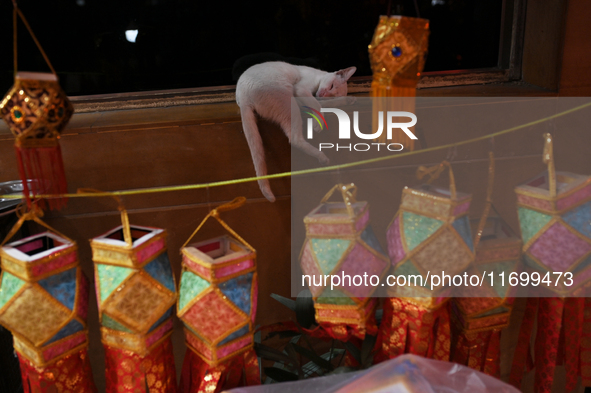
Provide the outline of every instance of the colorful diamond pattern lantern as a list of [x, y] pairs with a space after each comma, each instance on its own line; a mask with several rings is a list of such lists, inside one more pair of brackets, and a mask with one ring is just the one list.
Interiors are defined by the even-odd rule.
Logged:
[[[513, 300], [509, 291], [511, 287], [507, 285], [503, 286], [501, 280], [494, 280], [492, 287], [489, 280], [484, 280], [481, 286], [476, 287], [470, 286], [459, 288], [463, 295], [454, 299], [454, 309], [459, 310], [458, 316], [467, 330], [479, 329], [489, 327], [501, 328], [508, 324]], [[480, 277], [484, 274], [493, 273], [495, 279], [499, 277], [499, 273], [505, 273], [506, 280], [511, 273], [520, 271], [521, 248], [523, 244], [520, 239], [499, 215], [487, 218], [476, 252], [474, 264], [468, 269], [468, 274]], [[473, 224], [477, 227], [477, 221], [473, 220]]]
[[451, 166], [447, 161], [431, 168], [420, 167], [417, 173], [420, 179], [429, 173], [434, 180], [448, 166], [451, 186], [447, 190], [427, 184], [417, 187], [403, 189], [401, 205], [386, 233], [391, 264], [390, 273], [396, 277], [396, 286], [389, 287], [387, 292], [391, 297], [384, 300], [383, 317], [376, 344], [376, 353], [374, 361], [379, 362], [407, 353], [411, 353], [440, 360], [449, 360], [450, 350], [450, 326], [447, 300], [453, 289], [449, 282], [431, 289], [431, 282], [428, 275], [448, 275], [452, 277], [463, 272], [473, 261], [474, 255], [468, 212], [471, 200], [470, 195], [457, 192]]
[[[333, 328], [333, 325], [345, 325], [351, 328], [348, 335], [363, 337], [371, 322], [375, 307], [375, 299], [370, 298], [376, 289], [374, 285], [359, 285], [359, 280], [363, 280], [364, 275], [382, 278], [388, 267], [388, 260], [369, 224], [369, 206], [367, 202], [357, 202], [355, 198], [356, 188], [353, 184], [349, 185], [338, 184], [324, 197], [320, 205], [307, 215], [304, 219], [306, 226], [307, 237], [301, 253], [300, 262], [304, 275], [314, 298], [317, 322], [342, 340], [347, 335], [337, 334], [341, 329]], [[325, 275], [335, 275], [343, 279], [331, 289], [331, 282], [324, 283], [320, 278]], [[338, 190], [343, 194], [344, 202], [327, 202], [331, 195]]]
[[[144, 355], [148, 353], [152, 345], [160, 341], [171, 333], [172, 323], [171, 318], [173, 305], [176, 299], [174, 279], [166, 251], [164, 230], [146, 227], [131, 226], [133, 245], [129, 248], [123, 237], [123, 228], [119, 227], [103, 235], [91, 240], [97, 285], [97, 296], [104, 343], [127, 349]], [[134, 336], [133, 338], [125, 339], [127, 335]]]
[[182, 249], [183, 262], [177, 314], [185, 324], [188, 345], [209, 364], [216, 365], [237, 354], [252, 348], [253, 340], [254, 319], [256, 315], [257, 285], [256, 276], [256, 252], [228, 235], [202, 242], [191, 244]]
[[[535, 355], [533, 359], [535, 370], [534, 391], [548, 392], [552, 390], [555, 367], [563, 357], [566, 371], [566, 391], [574, 391], [580, 374], [586, 386], [591, 385], [591, 362], [588, 349], [588, 343], [591, 336], [589, 307], [591, 303], [585, 298], [577, 297], [586, 293], [591, 273], [591, 239], [589, 231], [591, 202], [591, 177], [564, 172], [555, 172], [552, 135], [546, 133], [543, 160], [548, 166], [548, 170], [516, 188], [518, 215], [522, 234], [524, 262], [530, 274], [537, 273], [543, 278], [536, 289], [543, 288], [546, 292], [539, 291], [540, 298], [529, 298], [521, 326], [510, 379], [511, 384], [519, 387], [531, 352], [529, 338], [535, 334]], [[546, 297], [552, 292], [557, 297]], [[534, 331], [534, 319], [538, 324]]]
[[[485, 217], [480, 239], [477, 244], [474, 264], [468, 270], [468, 274], [480, 277], [487, 275], [481, 286], [476, 287], [470, 286], [457, 288], [461, 293], [461, 297], [454, 298], [452, 304], [452, 318], [456, 329], [457, 343], [451, 359], [455, 362], [466, 365], [496, 377], [500, 377], [500, 331], [508, 325], [512, 308], [513, 299], [509, 290], [510, 286], [502, 286], [500, 280], [496, 280], [493, 286], [490, 285], [489, 274], [493, 273], [494, 279], [498, 278], [500, 273], [504, 273], [507, 280], [511, 273], [520, 271], [520, 265], [522, 241], [499, 215]], [[479, 228], [478, 220], [472, 220], [472, 228]]]
[[[88, 282], [79, 267], [76, 242], [52, 232], [45, 232], [4, 245], [1, 250], [2, 266], [2, 273], [0, 277], [0, 323], [12, 332], [14, 339], [14, 347], [20, 359], [23, 382], [32, 381], [31, 389], [42, 389], [33, 391], [44, 392], [48, 389], [60, 389], [57, 383], [63, 384], [67, 380], [71, 387], [81, 391], [95, 391], [87, 355], [88, 346], [86, 320], [88, 304]], [[72, 373], [76, 373], [76, 378], [72, 379]], [[53, 378], [48, 377], [48, 372], [52, 374]], [[22, 225], [22, 219], [17, 225]]]
[[[450, 191], [429, 185], [414, 188], [404, 187], [401, 206], [387, 230], [388, 250], [393, 267], [392, 271], [394, 275], [403, 275], [409, 277], [419, 275], [427, 281], [427, 271], [439, 275], [442, 271], [451, 276], [462, 273], [474, 259], [474, 253], [469, 220], [467, 214], [471, 199], [470, 195], [459, 193], [452, 199]], [[432, 307], [441, 302], [441, 297], [448, 294], [450, 287], [439, 286], [431, 293], [428, 289], [430, 282], [422, 287], [415, 286], [411, 291], [407, 288], [396, 288], [400, 291], [400, 296], [433, 296]]]
[[[143, 389], [147, 386], [156, 392], [167, 393], [176, 393], [176, 378], [170, 340], [173, 324], [172, 317], [174, 304], [176, 300], [175, 283], [167, 253], [165, 240], [166, 232], [162, 229], [139, 226], [129, 226], [126, 214], [124, 210], [122, 216], [124, 224], [90, 241], [95, 269], [97, 299], [101, 324], [102, 341], [105, 346], [107, 362], [111, 369], [107, 368], [107, 392], [132, 391], [137, 388]], [[128, 383], [128, 377], [117, 370], [121, 364], [125, 364], [130, 375], [135, 375], [132, 383]], [[155, 367], [152, 373], [142, 365], [150, 361]]]
[[[258, 362], [254, 349], [254, 331], [258, 294], [256, 266], [256, 250], [251, 246], [219, 217], [219, 212], [235, 209], [243, 205], [246, 199], [240, 196], [229, 203], [219, 206], [208, 214], [181, 249], [183, 264], [178, 298], [177, 313], [185, 326], [185, 336], [188, 349], [185, 356], [181, 381], [181, 391], [191, 393], [220, 391], [222, 387], [228, 389], [239, 386], [261, 384]], [[230, 234], [195, 243], [189, 243], [210, 217], [214, 217]]]
[[564, 172], [556, 172], [556, 195], [552, 196], [549, 190], [549, 174], [545, 172], [516, 188], [519, 221], [521, 227], [523, 242], [524, 261], [528, 267], [543, 274], [557, 272], [573, 272], [573, 286], [565, 286], [560, 279], [557, 287], [554, 283], [546, 288], [560, 295], [565, 295], [572, 292], [590, 279], [591, 275], [591, 199], [591, 177]]

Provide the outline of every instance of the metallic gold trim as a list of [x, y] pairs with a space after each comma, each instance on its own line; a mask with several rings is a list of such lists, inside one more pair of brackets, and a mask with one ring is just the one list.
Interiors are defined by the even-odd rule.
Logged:
[[189, 334], [196, 339], [200, 341], [207, 347], [211, 350], [212, 358], [214, 359], [209, 359], [199, 352], [196, 348], [192, 347], [190, 343], [186, 339], [185, 341], [187, 348], [192, 351], [196, 354], [205, 362], [212, 367], [216, 366], [237, 355], [252, 349], [254, 346], [254, 336], [251, 340], [251, 343], [233, 352], [222, 358], [217, 358], [217, 351], [225, 347], [234, 343], [238, 340], [244, 339], [245, 337], [249, 335], [248, 333], [227, 343], [224, 346], [220, 347], [213, 348], [198, 337], [194, 334], [190, 330], [185, 328], [185, 334]]

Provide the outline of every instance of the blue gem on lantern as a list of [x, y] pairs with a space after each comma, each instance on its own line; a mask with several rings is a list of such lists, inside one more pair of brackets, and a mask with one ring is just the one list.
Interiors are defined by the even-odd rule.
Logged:
[[394, 57], [400, 57], [402, 54], [402, 50], [400, 46], [398, 45], [397, 45], [392, 48], [391, 52]]

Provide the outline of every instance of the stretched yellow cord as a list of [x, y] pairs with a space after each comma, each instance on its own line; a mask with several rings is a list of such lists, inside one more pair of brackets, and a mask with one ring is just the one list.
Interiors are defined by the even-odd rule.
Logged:
[[[590, 102], [547, 117], [530, 122], [483, 136], [462, 141], [415, 151], [407, 152], [394, 155], [359, 161], [346, 164], [335, 165], [326, 167], [280, 173], [270, 175], [207, 183], [165, 187], [159, 187], [98, 193], [81, 193], [51, 194], [37, 195], [36, 198], [70, 198], [93, 197], [108, 197], [128, 195], [135, 195], [198, 189], [244, 183], [257, 181], [263, 179], [272, 179], [338, 170], [373, 163], [404, 157], [412, 155], [447, 149], [472, 143], [492, 138], [519, 130], [551, 120], [580, 110], [585, 108], [591, 106]], [[0, 195], [0, 198], [7, 199], [21, 199], [23, 196], [14, 195]]]

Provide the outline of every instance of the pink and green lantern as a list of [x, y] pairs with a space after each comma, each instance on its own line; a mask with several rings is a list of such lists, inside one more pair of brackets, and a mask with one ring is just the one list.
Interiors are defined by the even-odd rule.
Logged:
[[[374, 318], [376, 299], [371, 298], [388, 267], [388, 259], [381, 247], [369, 223], [369, 206], [367, 202], [355, 200], [357, 189], [354, 184], [337, 184], [325, 195], [320, 204], [304, 218], [307, 237], [300, 256], [301, 267], [313, 297], [317, 321], [331, 337], [346, 340], [352, 337], [362, 339], [366, 333], [374, 335], [377, 330]], [[330, 281], [326, 284], [320, 278], [326, 275], [339, 276], [342, 280], [332, 290]], [[341, 191], [343, 202], [327, 202], [335, 191]], [[364, 285], [357, 285], [364, 275], [373, 279], [375, 285]]]
[[[440, 275], [441, 271], [450, 276], [463, 273], [474, 260], [474, 250], [468, 214], [472, 195], [457, 192], [452, 170], [447, 162], [430, 169], [422, 168], [418, 171], [426, 173], [436, 172], [431, 181], [448, 165], [450, 176], [450, 189], [444, 189], [428, 184], [417, 187], [404, 187], [401, 205], [387, 231], [388, 250], [392, 265], [391, 274], [407, 276], [420, 275], [426, 281], [428, 272]], [[437, 307], [450, 295], [451, 287], [440, 285], [430, 292], [430, 281], [427, 286], [397, 286], [398, 296], [407, 297], [431, 297], [430, 304], [432, 308]]]
[[468, 214], [472, 195], [457, 192], [451, 166], [447, 161], [431, 168], [420, 167], [417, 173], [419, 178], [430, 175], [430, 181], [435, 180], [444, 169], [449, 167], [450, 187], [446, 189], [427, 184], [417, 187], [407, 187], [403, 189], [401, 205], [387, 231], [388, 251], [392, 265], [389, 273], [396, 277], [396, 286], [388, 288], [389, 297], [384, 302], [384, 315], [378, 336], [375, 361], [379, 362], [407, 353], [411, 353], [440, 360], [449, 360], [451, 335], [447, 302], [453, 290], [449, 282], [445, 284], [434, 282], [435, 288], [431, 291], [431, 278], [434, 274], [441, 277], [443, 273], [452, 277], [465, 271], [475, 258]]
[[[498, 215], [487, 217], [485, 223], [480, 240], [477, 244], [474, 264], [468, 270], [468, 275], [485, 276], [481, 286], [476, 287], [470, 286], [458, 288], [462, 292], [461, 297], [454, 298], [453, 308], [459, 321], [466, 330], [475, 330], [488, 328], [500, 329], [508, 325], [513, 302], [511, 285], [503, 285], [500, 274], [504, 275], [506, 284], [511, 274], [521, 272], [521, 240], [504, 220]], [[478, 225], [478, 220], [472, 220], [472, 224]], [[490, 276], [491, 272], [493, 275], [492, 286]]]
[[[177, 313], [185, 326], [185, 336], [188, 350], [185, 356], [181, 381], [181, 391], [186, 392], [217, 391], [222, 388], [230, 388], [242, 385], [255, 385], [260, 383], [260, 378], [257, 358], [253, 350], [257, 295], [256, 250], [219, 218], [219, 212], [235, 209], [243, 205], [246, 199], [242, 197], [218, 207], [209, 213], [182, 248], [183, 269], [181, 275], [177, 307]], [[210, 217], [214, 217], [230, 234], [195, 243], [189, 243]]]
[[[554, 371], [557, 364], [564, 363], [566, 371], [566, 391], [573, 391], [580, 375], [584, 386], [591, 386], [591, 352], [585, 342], [591, 341], [591, 302], [588, 298], [578, 297], [587, 295], [591, 274], [591, 176], [556, 171], [554, 166], [553, 143], [551, 134], [545, 134], [544, 160], [549, 170], [516, 187], [518, 215], [523, 243], [524, 263], [531, 279], [537, 274], [540, 279], [539, 285], [529, 289], [532, 294], [543, 297], [529, 297], [520, 331], [520, 335], [514, 358], [510, 381], [515, 386], [520, 387], [531, 350], [529, 338], [535, 334], [535, 355], [533, 361], [535, 372], [534, 390], [540, 392], [548, 392], [552, 390]], [[534, 334], [534, 321], [537, 317], [537, 332]], [[549, 293], [556, 297], [547, 297]]]
[[86, 320], [88, 305], [88, 281], [80, 269], [76, 243], [48, 226], [38, 218], [36, 210], [22, 216], [4, 242], [9, 240], [26, 219], [31, 219], [50, 230], [2, 246], [1, 252], [0, 301], [0, 323], [13, 333], [15, 351], [19, 358], [25, 392], [65, 392], [68, 388], [76, 391], [95, 392], [87, 351], [88, 343]]
[[548, 170], [516, 188], [518, 213], [523, 242], [524, 261], [527, 266], [543, 275], [570, 272], [572, 276], [572, 285], [565, 285], [563, 280], [558, 280], [558, 285], [543, 283], [551, 291], [559, 295], [568, 295], [589, 281], [591, 274], [591, 177], [564, 172], [556, 172], [554, 167], [551, 142], [546, 143]]
[[[172, 316], [176, 299], [175, 283], [167, 253], [166, 242], [166, 231], [162, 229], [133, 225], [129, 225], [127, 214], [122, 208], [122, 225], [90, 241], [95, 269], [97, 300], [101, 325], [101, 334], [106, 356], [106, 369], [107, 393], [122, 392], [130, 392], [147, 387], [159, 393], [173, 393], [177, 391], [175, 370], [170, 337], [173, 325]], [[150, 368], [146, 369], [148, 363], [154, 365]]]
[[[451, 361], [462, 364], [496, 377], [500, 377], [500, 345], [501, 331], [509, 324], [513, 302], [511, 287], [502, 283], [500, 275], [504, 275], [506, 281], [512, 273], [518, 273], [521, 269], [521, 240], [499, 214], [488, 216], [489, 207], [486, 207], [484, 220], [472, 220], [472, 225], [476, 228], [475, 243], [476, 252], [474, 264], [468, 269], [468, 276], [485, 277], [480, 287], [467, 286], [458, 288], [462, 296], [454, 298], [452, 304], [452, 317], [456, 344], [452, 351]], [[493, 281], [491, 286], [491, 273]]]

